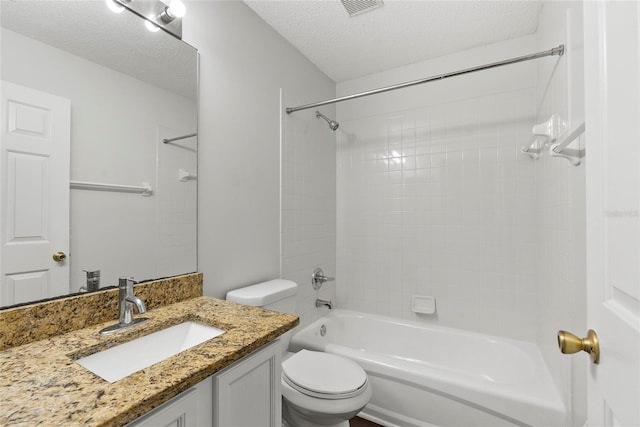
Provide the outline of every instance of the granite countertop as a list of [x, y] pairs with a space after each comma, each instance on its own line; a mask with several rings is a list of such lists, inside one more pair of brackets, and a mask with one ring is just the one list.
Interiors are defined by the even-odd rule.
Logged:
[[[298, 324], [299, 317], [237, 304], [208, 297], [199, 297], [151, 310], [144, 314], [150, 321], [106, 337], [97, 333], [104, 327], [117, 322], [118, 319], [13, 348], [0, 352], [0, 425], [63, 425], [120, 426], [135, 419], [273, 340]], [[185, 321], [196, 321], [226, 330], [224, 334], [113, 383], [109, 383], [76, 363], [77, 359]]]

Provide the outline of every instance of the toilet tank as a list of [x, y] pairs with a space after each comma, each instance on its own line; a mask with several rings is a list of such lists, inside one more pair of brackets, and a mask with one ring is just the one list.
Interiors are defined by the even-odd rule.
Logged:
[[296, 302], [297, 284], [293, 281], [281, 279], [272, 280], [237, 289], [227, 293], [226, 299], [233, 302], [291, 314], [296, 314]]

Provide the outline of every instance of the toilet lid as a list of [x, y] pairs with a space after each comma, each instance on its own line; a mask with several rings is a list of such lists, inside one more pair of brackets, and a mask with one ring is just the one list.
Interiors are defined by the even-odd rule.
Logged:
[[282, 366], [283, 376], [286, 382], [295, 389], [307, 395], [324, 398], [344, 398], [354, 396], [360, 393], [367, 381], [367, 376], [364, 370], [355, 362], [349, 359], [328, 353], [305, 350], [302, 350], [283, 362]]

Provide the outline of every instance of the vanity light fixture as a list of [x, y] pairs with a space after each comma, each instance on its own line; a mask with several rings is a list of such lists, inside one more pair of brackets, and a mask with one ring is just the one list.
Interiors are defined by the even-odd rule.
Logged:
[[121, 13], [124, 11], [125, 7], [115, 0], [105, 0], [105, 2], [107, 6], [112, 12], [117, 13]]
[[128, 9], [132, 12], [145, 20], [145, 27], [151, 32], [156, 32], [161, 29], [181, 40], [182, 36], [182, 18], [186, 13], [186, 8], [184, 4], [181, 0], [162, 1], [156, 0], [137, 1], [133, 0], [105, 0], [110, 9], [120, 14], [120, 8], [124, 8]]
[[117, 13], [122, 13], [123, 10], [128, 7], [132, 0], [105, 0], [107, 6], [112, 12]]
[[180, 0], [171, 0], [169, 6], [165, 7], [158, 17], [162, 22], [166, 23], [170, 23], [175, 19], [184, 17], [186, 13], [186, 9], [184, 3]]
[[148, 31], [152, 32], [156, 32], [160, 30], [160, 26], [156, 25], [154, 21], [154, 17], [150, 14], [145, 21], [145, 26]]

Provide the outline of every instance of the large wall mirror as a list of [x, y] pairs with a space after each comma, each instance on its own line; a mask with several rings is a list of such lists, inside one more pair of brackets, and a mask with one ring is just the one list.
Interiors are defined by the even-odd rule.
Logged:
[[88, 284], [86, 272], [100, 271], [100, 288], [116, 285], [118, 277], [131, 276], [140, 281], [196, 272], [197, 134], [197, 50], [164, 31], [149, 32], [141, 18], [126, 10], [116, 13], [110, 10], [106, 1], [1, 1], [1, 6], [2, 158], [0, 165], [0, 276], [0, 307], [78, 292]]

